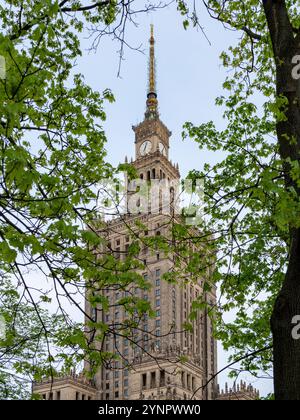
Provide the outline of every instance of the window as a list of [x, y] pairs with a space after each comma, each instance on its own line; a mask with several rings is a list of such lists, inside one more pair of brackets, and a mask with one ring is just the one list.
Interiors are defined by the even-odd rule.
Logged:
[[109, 393], [106, 393], [106, 400], [109, 400]]
[[76, 392], [76, 400], [79, 400], [79, 392]]
[[160, 372], [160, 386], [165, 386], [165, 372], [166, 371], [162, 370]]
[[115, 371], [114, 376], [115, 378], [119, 378], [119, 372], [117, 371]]
[[117, 380], [115, 383], [115, 388], [119, 388], [119, 382]]
[[156, 307], [159, 307], [160, 305], [160, 299], [156, 299]]
[[43, 400], [46, 400], [46, 394], [43, 394], [42, 397]]
[[190, 374], [187, 374], [187, 387], [190, 391], [191, 387], [191, 378]]
[[160, 259], [160, 254], [157, 254], [157, 261], [161, 260]]
[[62, 392], [58, 391], [56, 393], [56, 400], [60, 400], [61, 398], [61, 393]]
[[91, 317], [93, 321], [97, 321], [97, 310], [96, 308], [92, 308], [91, 311]]
[[82, 400], [85, 400], [85, 394], [82, 394]]
[[181, 381], [182, 387], [185, 387], [185, 377], [184, 372], [181, 372]]
[[49, 395], [49, 400], [53, 400], [53, 394], [51, 391]]
[[157, 319], [155, 322], [156, 327], [160, 327], [160, 319]]
[[145, 388], [146, 388], [147, 384], [147, 374], [142, 374], [142, 387]]
[[155, 332], [156, 336], [160, 336], [160, 330], [158, 330], [160, 329], [156, 330], [156, 334]]
[[156, 287], [159, 287], [160, 285], [160, 279], [156, 279]]
[[126, 388], [124, 391], [124, 396], [127, 397], [128, 397], [128, 391]]
[[160, 289], [156, 289], [155, 294], [156, 296], [160, 296]]
[[128, 387], [128, 379], [125, 379], [124, 382], [124, 387]]
[[115, 398], [119, 398], [119, 392], [117, 390], [115, 393]]
[[155, 388], [156, 386], [156, 372], [151, 372], [150, 382], [150, 386], [151, 388]]
[[108, 383], [106, 383], [106, 390], [109, 390], [110, 386], [110, 384]]
[[126, 376], [127, 377], [129, 372], [128, 372], [127, 368], [125, 371], [124, 369], [124, 376]]
[[160, 317], [160, 310], [156, 310], [156, 317]]

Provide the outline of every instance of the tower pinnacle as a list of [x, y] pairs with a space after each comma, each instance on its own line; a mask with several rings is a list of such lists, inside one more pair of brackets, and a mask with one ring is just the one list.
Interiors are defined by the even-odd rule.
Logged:
[[146, 119], [155, 119], [159, 117], [158, 110], [158, 104], [156, 88], [156, 79], [155, 56], [155, 52], [154, 25], [151, 25], [150, 47], [149, 64], [149, 74], [148, 89], [146, 107], [146, 111], [145, 115]]

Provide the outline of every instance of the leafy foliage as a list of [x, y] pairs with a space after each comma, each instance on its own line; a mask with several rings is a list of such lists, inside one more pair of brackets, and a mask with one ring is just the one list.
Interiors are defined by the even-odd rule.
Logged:
[[[272, 365], [270, 320], [276, 298], [280, 292], [287, 269], [291, 229], [299, 228], [300, 212], [299, 193], [292, 186], [286, 189], [286, 177], [290, 176], [299, 184], [299, 159], [284, 159], [280, 152], [276, 126], [281, 121], [286, 121], [287, 98], [276, 93], [276, 73], [270, 33], [261, 1], [255, 0], [242, 4], [235, 1], [218, 1], [212, 0], [204, 3], [210, 16], [227, 27], [238, 31], [238, 40], [220, 55], [224, 68], [230, 70], [223, 85], [224, 95], [216, 99], [216, 105], [224, 109], [225, 129], [219, 130], [212, 121], [196, 126], [190, 122], [184, 125], [183, 138], [196, 140], [200, 148], [222, 153], [225, 158], [214, 165], [206, 164], [203, 171], [194, 171], [191, 175], [205, 179], [205, 192], [207, 227], [214, 235], [217, 253], [215, 280], [221, 287], [221, 299], [217, 321], [217, 337], [221, 339], [225, 348], [233, 350], [231, 360], [267, 347], [266, 351], [242, 361], [242, 368], [255, 373], [260, 370], [270, 371]], [[189, 20], [197, 25], [201, 15], [189, 1], [180, 2], [179, 6]], [[299, 27], [298, 1], [286, 1], [290, 22], [295, 29]], [[226, 322], [224, 317], [227, 310], [234, 314], [234, 321]], [[296, 139], [286, 138], [291, 144]]]
[[[101, 93], [93, 91], [85, 82], [83, 75], [76, 73], [76, 58], [81, 55], [79, 34], [89, 25], [105, 27], [103, 35], [119, 16], [122, 22], [125, 8], [129, 17], [133, 8], [123, 1], [93, 2], [89, 5], [79, 1], [36, 1], [8, 0], [0, 4], [1, 31], [0, 36], [0, 54], [6, 61], [6, 77], [0, 80], [0, 136], [1, 140], [0, 211], [0, 263], [2, 303], [1, 309], [8, 324], [6, 339], [1, 342], [1, 378], [3, 398], [21, 398], [28, 394], [20, 389], [26, 378], [37, 380], [71, 368], [89, 358], [96, 367], [111, 356], [91, 345], [82, 327], [72, 320], [68, 313], [68, 304], [76, 309], [81, 319], [85, 317], [90, 327], [97, 330], [98, 343], [107, 334], [108, 326], [96, 321], [82, 307], [82, 297], [86, 286], [90, 288], [90, 305], [107, 311], [107, 303], [94, 293], [95, 285], [98, 292], [117, 282], [124, 288], [129, 283], [136, 281], [138, 286], [145, 287], [143, 277], [131, 273], [136, 264], [128, 259], [123, 265], [111, 254], [101, 261], [96, 259], [93, 250], [105, 243], [94, 227], [97, 214], [97, 192], [100, 181], [113, 176], [114, 170], [105, 160], [106, 154], [105, 147], [106, 137], [101, 124], [106, 120], [105, 103], [115, 100], [109, 89]], [[134, 297], [121, 302], [130, 314], [150, 311], [147, 303]], [[51, 316], [43, 309], [48, 305], [52, 313], [55, 307], [56, 314]], [[105, 263], [106, 270], [99, 271]], [[115, 333], [113, 325], [109, 332]]]

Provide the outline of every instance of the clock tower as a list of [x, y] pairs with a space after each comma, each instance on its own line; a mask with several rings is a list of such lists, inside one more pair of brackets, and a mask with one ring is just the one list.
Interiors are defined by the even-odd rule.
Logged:
[[146, 104], [146, 109], [144, 121], [132, 128], [135, 133], [135, 160], [133, 164], [137, 170], [140, 178], [145, 180], [158, 179], [176, 180], [180, 178], [178, 165], [173, 165], [169, 158], [170, 138], [172, 134], [160, 119], [158, 109], [158, 104], [156, 84], [155, 49], [154, 29], [152, 24], [151, 28], [150, 45], [149, 72], [148, 89]]

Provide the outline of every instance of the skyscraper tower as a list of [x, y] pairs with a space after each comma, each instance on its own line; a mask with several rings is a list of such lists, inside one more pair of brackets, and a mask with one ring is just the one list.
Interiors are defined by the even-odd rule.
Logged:
[[[217, 371], [216, 343], [212, 336], [212, 328], [210, 318], [204, 313], [199, 313], [193, 322], [194, 332], [183, 331], [183, 326], [189, 319], [192, 302], [203, 293], [203, 277], [196, 282], [187, 282], [183, 284], [170, 284], [162, 279], [163, 275], [171, 271], [174, 265], [174, 259], [161, 253], [152, 253], [144, 248], [140, 254], [140, 260], [144, 262], [144, 270], [140, 270], [140, 274], [152, 284], [150, 291], [138, 291], [150, 302], [155, 314], [155, 318], [145, 317], [138, 348], [133, 349], [127, 339], [107, 338], [105, 345], [106, 351], [113, 351], [117, 347], [119, 352], [128, 362], [128, 369], [120, 359], [112, 368], [101, 368], [95, 378], [99, 399], [215, 399], [215, 382], [211, 381], [208, 386], [204, 386]], [[144, 121], [132, 128], [135, 134], [135, 158], [132, 164], [136, 169], [139, 179], [145, 181], [166, 181], [167, 185], [180, 178], [179, 168], [170, 161], [169, 154], [171, 133], [160, 119], [158, 108], [158, 98], [156, 86], [155, 48], [154, 29], [151, 25], [148, 89]], [[127, 215], [125, 224], [121, 217], [110, 221], [107, 228], [107, 240], [115, 255], [123, 256], [130, 243], [127, 226], [134, 226], [137, 219], [145, 226], [144, 234], [148, 237], [160, 235], [168, 236], [172, 206], [165, 211], [160, 201], [155, 211], [144, 209], [138, 214]], [[114, 306], [120, 298], [120, 290], [107, 292], [111, 306], [110, 313], [101, 321], [125, 322], [126, 314]], [[211, 305], [216, 303], [215, 288], [204, 296]]]
[[[101, 344], [101, 351], [114, 353], [120, 357], [103, 365], [95, 374], [93, 384], [89, 386], [81, 381], [75, 394], [75, 387], [70, 391], [69, 383], [73, 386], [74, 378], [65, 381], [67, 399], [79, 399], [118, 400], [130, 399], [187, 400], [192, 399], [203, 400], [216, 398], [216, 380], [212, 379], [217, 371], [217, 346], [212, 334], [212, 323], [206, 311], [199, 311], [193, 321], [193, 332], [184, 328], [189, 319], [193, 301], [202, 295], [212, 307], [216, 302], [215, 287], [205, 293], [202, 286], [211, 276], [209, 269], [206, 278], [201, 274], [198, 279], [187, 279], [183, 282], [168, 282], [163, 279], [164, 274], [172, 272], [174, 268], [175, 255], [161, 251], [154, 252], [143, 246], [138, 256], [143, 268], [138, 268], [139, 274], [152, 285], [149, 290], [134, 288], [134, 293], [149, 302], [154, 312], [154, 317], [144, 316], [137, 338], [139, 346], [133, 346], [128, 338], [109, 334]], [[155, 46], [154, 29], [151, 25], [149, 64], [148, 87], [144, 120], [133, 128], [135, 135], [135, 159], [131, 162], [138, 175], [138, 179], [147, 183], [158, 181], [166, 184], [172, 197], [172, 182], [180, 180], [179, 166], [173, 164], [169, 158], [171, 132], [160, 119], [156, 83]], [[106, 239], [107, 249], [117, 259], [124, 260], [132, 239], [129, 231], [133, 232], [138, 223], [144, 227], [142, 235], [146, 238], [169, 237], [173, 219], [176, 217], [172, 204], [166, 208], [160, 195], [155, 208], [143, 207], [141, 202], [134, 203], [141, 208], [139, 212], [132, 214], [129, 208], [129, 202], [137, 199], [129, 193], [127, 215], [109, 221], [98, 233]], [[112, 327], [125, 324], [128, 316], [119, 303], [128, 293], [115, 286], [100, 292], [109, 302], [109, 308], [101, 311], [91, 307], [87, 298], [85, 311], [98, 322]], [[49, 393], [41, 384], [37, 389], [48, 399]], [[60, 388], [57, 388], [60, 396], [63, 400]]]

